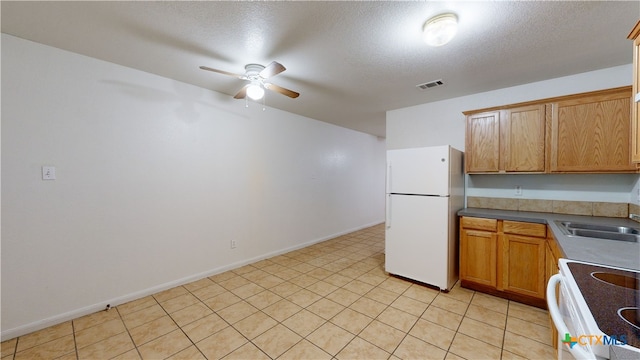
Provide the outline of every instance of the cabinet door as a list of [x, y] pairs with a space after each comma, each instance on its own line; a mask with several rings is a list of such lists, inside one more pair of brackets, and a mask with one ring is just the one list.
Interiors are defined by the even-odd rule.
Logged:
[[541, 299], [545, 299], [545, 248], [546, 240], [543, 238], [537, 238], [518, 235], [504, 234], [502, 237], [503, 244], [502, 259], [503, 268], [501, 276], [502, 284], [505, 291], [531, 296]]
[[500, 111], [482, 113], [467, 116], [466, 123], [466, 137], [465, 158], [466, 170], [468, 173], [475, 172], [498, 172], [500, 168]]
[[479, 284], [487, 285], [495, 288], [497, 284], [496, 257], [497, 259], [497, 233], [484, 231], [463, 229], [462, 228], [460, 236], [460, 279], [467, 280]]
[[558, 262], [558, 258], [556, 258], [553, 252], [547, 243], [545, 246], [545, 282], [546, 284], [551, 277], [559, 272]]
[[[558, 264], [558, 260], [555, 256], [548, 243], [545, 246], [545, 283], [548, 283], [549, 278], [553, 275], [559, 272]], [[551, 331], [551, 338], [550, 340], [553, 347], [557, 350], [558, 337], [558, 333], [556, 328], [552, 320], [550, 314], [549, 316], [550, 325]], [[553, 239], [548, 239], [548, 241], [556, 241]], [[559, 294], [558, 289], [556, 289], [556, 294]], [[556, 297], [555, 301], [558, 303], [558, 299]]]
[[632, 145], [631, 150], [632, 162], [636, 163], [640, 163], [640, 128], [639, 124], [640, 120], [640, 102], [638, 98], [640, 91], [640, 20], [631, 32], [628, 38], [633, 40], [633, 91], [632, 91], [634, 103], [632, 105], [631, 141]]
[[551, 161], [550, 168], [551, 172], [630, 172], [636, 170], [631, 161], [630, 146], [630, 126], [631, 92], [629, 87], [590, 94], [556, 102], [552, 104], [552, 128]]
[[531, 105], [531, 106], [509, 109], [505, 111], [505, 119], [503, 128], [501, 130], [504, 135], [505, 172], [545, 172], [545, 132], [546, 126], [545, 105]]

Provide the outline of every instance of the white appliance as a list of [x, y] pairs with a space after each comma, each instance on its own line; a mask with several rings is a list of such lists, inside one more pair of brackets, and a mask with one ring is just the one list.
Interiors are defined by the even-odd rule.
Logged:
[[[560, 272], [551, 277], [547, 286], [547, 302], [553, 322], [558, 331], [558, 359], [614, 359], [617, 352], [625, 354], [624, 358], [640, 359], [640, 272], [633, 270], [564, 259], [559, 259]], [[559, 294], [556, 289], [559, 283]]]
[[435, 147], [388, 150], [387, 155], [385, 255], [385, 268], [389, 273], [438, 287], [442, 290], [450, 290], [458, 278], [458, 221], [457, 212], [464, 207], [464, 190], [463, 153], [447, 145]]

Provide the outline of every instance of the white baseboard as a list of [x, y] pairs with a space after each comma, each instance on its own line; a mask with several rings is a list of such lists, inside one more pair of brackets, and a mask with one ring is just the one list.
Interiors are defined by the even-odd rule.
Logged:
[[261, 255], [253, 258], [243, 260], [203, 272], [148, 288], [122, 296], [110, 299], [91, 305], [77, 309], [41, 320], [10, 329], [2, 329], [0, 336], [0, 341], [4, 341], [52, 326], [84, 316], [96, 312], [105, 310], [107, 306], [113, 307], [169, 289], [240, 267], [302, 248], [382, 223], [385, 221], [380, 221], [373, 223], [367, 224], [293, 246]]

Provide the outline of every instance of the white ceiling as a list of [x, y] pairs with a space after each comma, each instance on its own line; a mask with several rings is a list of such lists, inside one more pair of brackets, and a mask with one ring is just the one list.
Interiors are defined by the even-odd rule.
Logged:
[[[300, 92], [300, 98], [293, 99], [270, 92], [266, 100], [269, 106], [379, 136], [385, 136], [385, 111], [470, 94], [630, 63], [632, 59], [632, 43], [625, 38], [640, 17], [640, 2], [594, 1], [548, 2], [537, 1], [447, 2], [214, 2], [210, 1], [178, 2], [69, 2], [65, 1], [25, 2], [1, 1], [1, 29], [5, 33], [184, 82], [233, 96], [243, 85], [241, 80], [198, 69], [202, 65], [241, 74], [246, 63], [267, 64], [275, 59], [287, 67], [286, 71], [270, 79], [273, 83]], [[460, 23], [458, 34], [450, 44], [436, 48], [427, 47], [421, 40], [421, 29], [427, 18], [448, 11], [456, 13]], [[441, 78], [446, 85], [426, 90], [417, 90], [416, 85]]]

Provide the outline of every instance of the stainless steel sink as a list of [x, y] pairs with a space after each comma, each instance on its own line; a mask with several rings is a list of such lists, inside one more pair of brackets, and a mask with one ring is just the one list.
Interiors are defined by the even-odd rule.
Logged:
[[567, 236], [574, 237], [596, 238], [598, 239], [624, 241], [629, 242], [639, 242], [640, 236], [640, 229], [624, 226], [613, 226], [571, 222], [563, 221], [556, 221], [560, 228]]
[[575, 229], [579, 229], [599, 231], [610, 232], [624, 233], [631, 234], [640, 234], [639, 230], [631, 227], [621, 226], [616, 226], [600, 225], [580, 223], [568, 222], [560, 222], [565, 227]]

